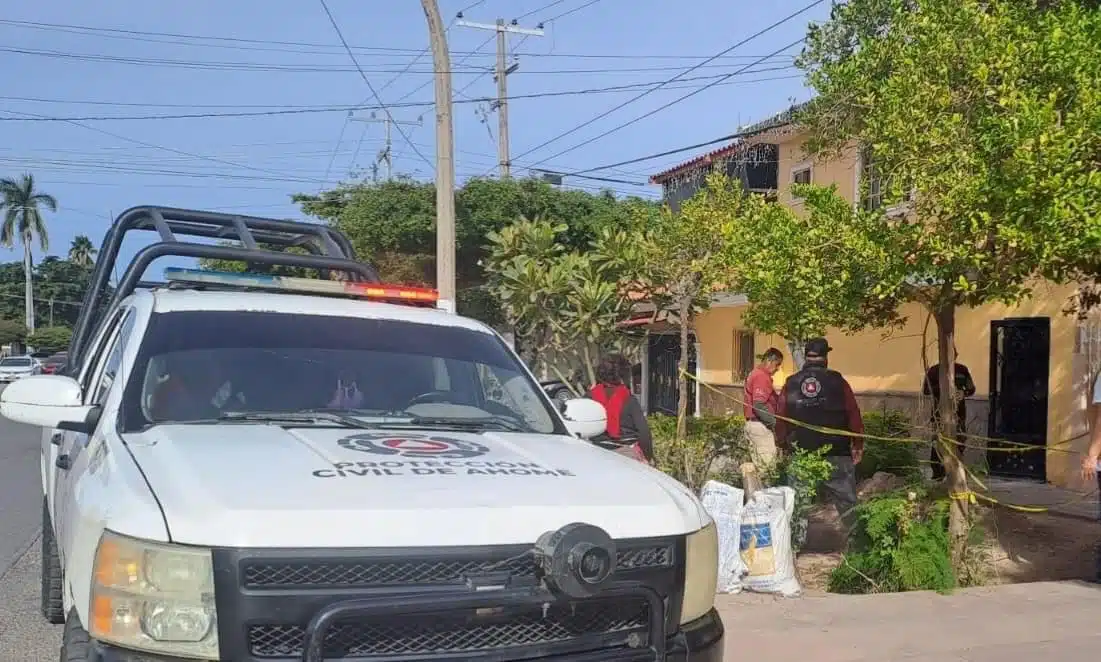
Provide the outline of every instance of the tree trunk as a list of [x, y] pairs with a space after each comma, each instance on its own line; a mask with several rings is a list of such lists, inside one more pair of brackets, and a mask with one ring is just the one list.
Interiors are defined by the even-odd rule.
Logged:
[[25, 283], [25, 321], [29, 335], [35, 332], [35, 323], [33, 291], [33, 267], [31, 246], [28, 238], [24, 237], [24, 261]]
[[688, 378], [687, 374], [689, 350], [688, 343], [691, 312], [691, 300], [686, 297], [680, 300], [678, 310], [680, 326], [680, 354], [678, 362], [678, 395], [676, 437], [677, 445], [682, 449], [684, 460], [684, 466], [686, 478], [690, 485], [693, 479], [689, 455], [686, 451], [688, 399]]
[[586, 375], [589, 381], [590, 385], [595, 385], [597, 382], [594, 359], [590, 343], [585, 339], [582, 346], [582, 357], [584, 364], [585, 375]]
[[801, 370], [805, 361], [804, 348], [804, 341], [796, 339], [788, 339], [787, 343], [790, 355], [791, 353], [794, 368], [793, 373]]
[[954, 343], [955, 325], [955, 305], [947, 305], [934, 312], [937, 327], [938, 339], [939, 385], [940, 392], [938, 436], [937, 441], [945, 471], [950, 500], [949, 533], [953, 565], [958, 571], [963, 563], [969, 527], [969, 507], [967, 477], [961, 449], [956, 448], [956, 397], [954, 364], [956, 359]]

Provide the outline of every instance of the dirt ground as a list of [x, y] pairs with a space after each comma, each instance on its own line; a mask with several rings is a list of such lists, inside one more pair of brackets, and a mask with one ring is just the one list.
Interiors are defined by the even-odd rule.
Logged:
[[[986, 513], [988, 536], [982, 554], [986, 584], [1006, 584], [1077, 579], [1092, 579], [1096, 577], [1098, 547], [1101, 543], [1101, 523], [1049, 513], [1027, 513], [996, 507]], [[825, 592], [830, 572], [840, 564], [844, 540], [840, 532], [836, 510], [831, 506], [824, 506], [811, 513], [807, 541], [795, 564], [805, 591], [812, 592]]]

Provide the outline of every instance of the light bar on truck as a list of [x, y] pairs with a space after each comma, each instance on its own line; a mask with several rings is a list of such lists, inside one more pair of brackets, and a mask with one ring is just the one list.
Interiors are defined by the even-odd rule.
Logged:
[[434, 304], [438, 302], [438, 292], [431, 289], [382, 284], [324, 280], [251, 273], [237, 273], [168, 267], [164, 272], [165, 280], [169, 282], [202, 283], [292, 292], [355, 296], [374, 300]]

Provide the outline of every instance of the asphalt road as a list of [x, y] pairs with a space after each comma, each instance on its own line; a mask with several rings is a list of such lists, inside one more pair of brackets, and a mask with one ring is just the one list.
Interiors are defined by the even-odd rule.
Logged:
[[58, 660], [60, 628], [46, 623], [38, 613], [39, 585], [39, 545], [41, 510], [41, 493], [39, 464], [40, 442], [40, 428], [21, 425], [0, 418], [0, 662]]

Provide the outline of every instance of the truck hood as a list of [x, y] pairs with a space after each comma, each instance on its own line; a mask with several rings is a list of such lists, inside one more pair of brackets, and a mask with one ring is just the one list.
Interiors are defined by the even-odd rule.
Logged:
[[600, 526], [618, 539], [683, 534], [700, 529], [708, 517], [691, 492], [677, 481], [643, 464], [573, 437], [499, 432], [471, 433], [428, 430], [362, 430], [314, 427], [288, 428], [266, 424], [224, 424], [220, 425], [162, 425], [124, 437], [162, 507], [172, 542], [210, 546], [257, 547], [350, 547], [441, 546], [531, 543], [545, 532], [578, 520]]

